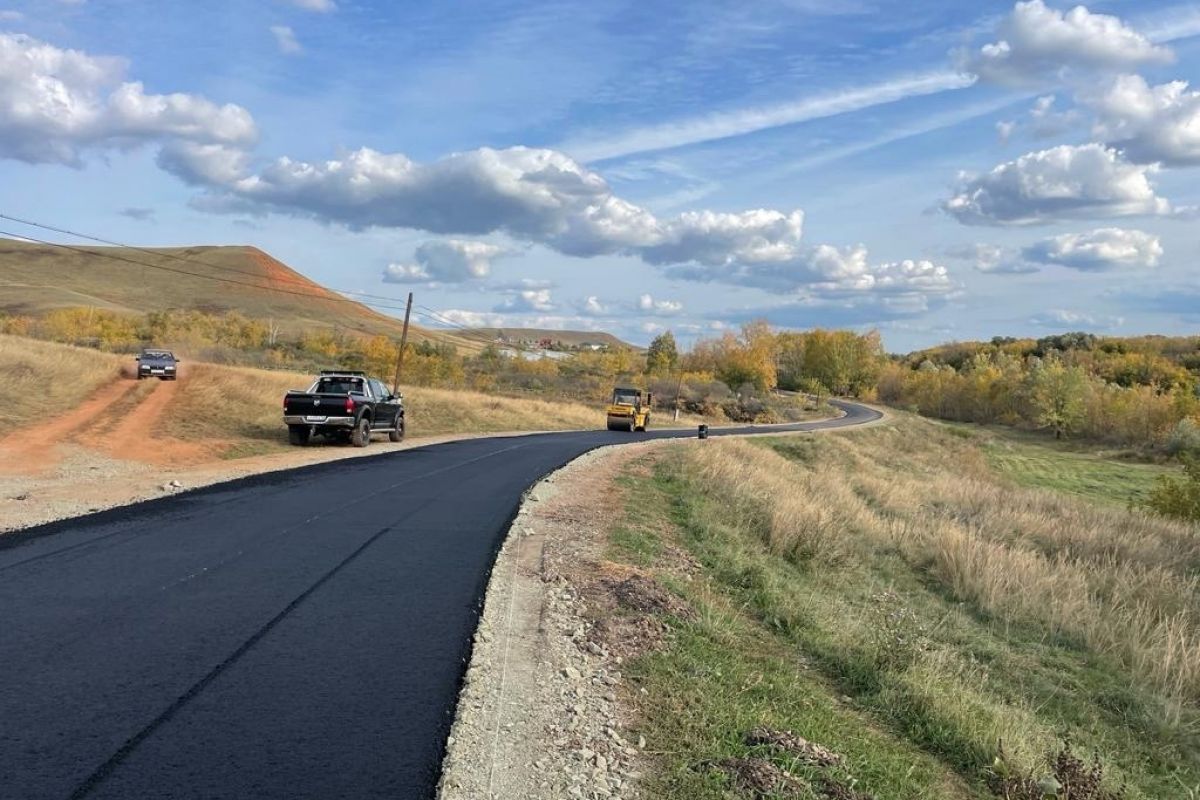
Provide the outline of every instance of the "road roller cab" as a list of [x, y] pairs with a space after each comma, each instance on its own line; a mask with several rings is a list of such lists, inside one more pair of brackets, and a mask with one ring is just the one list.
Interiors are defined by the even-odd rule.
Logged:
[[618, 387], [613, 390], [612, 398], [607, 410], [607, 429], [615, 431], [645, 431], [649, 425], [652, 401], [652, 394], [647, 393], [644, 399], [641, 389]]

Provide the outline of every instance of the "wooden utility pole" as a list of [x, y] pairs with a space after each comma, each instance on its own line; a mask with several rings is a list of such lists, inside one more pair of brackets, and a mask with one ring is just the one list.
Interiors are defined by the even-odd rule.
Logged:
[[673, 420], [678, 421], [680, 410], [680, 398], [683, 375], [682, 368], [679, 371], [679, 377], [677, 385], [677, 389], [675, 394], [674, 413]]
[[393, 388], [393, 395], [399, 395], [399, 384], [403, 359], [407, 340], [411, 310], [413, 302], [413, 293], [409, 291], [408, 295], [400, 345], [397, 357]]

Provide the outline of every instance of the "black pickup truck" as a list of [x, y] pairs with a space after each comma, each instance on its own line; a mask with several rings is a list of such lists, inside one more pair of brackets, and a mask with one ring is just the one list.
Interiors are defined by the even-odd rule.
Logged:
[[313, 435], [345, 440], [357, 447], [366, 447], [373, 433], [387, 433], [392, 442], [401, 442], [405, 433], [405, 414], [403, 395], [393, 395], [381, 381], [367, 376], [364, 372], [327, 370], [321, 373], [307, 391], [289, 391], [283, 399], [284, 421], [287, 425], [291, 445], [306, 445]]

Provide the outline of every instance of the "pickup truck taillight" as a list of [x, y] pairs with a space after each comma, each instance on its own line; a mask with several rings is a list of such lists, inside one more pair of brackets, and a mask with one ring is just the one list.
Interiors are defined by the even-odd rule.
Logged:
[[288, 412], [288, 398], [285, 396], [284, 400], [283, 398], [282, 404], [284, 412]]
[[353, 398], [348, 396], [345, 402], [345, 410], [347, 414], [353, 414], [355, 407], [355, 402]]

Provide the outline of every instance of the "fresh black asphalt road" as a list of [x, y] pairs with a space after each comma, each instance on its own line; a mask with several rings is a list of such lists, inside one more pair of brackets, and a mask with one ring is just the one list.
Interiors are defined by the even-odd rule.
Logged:
[[[596, 446], [694, 433], [662, 430], [639, 434], [599, 431], [466, 440], [267, 474], [0, 537], [0, 800], [88, 798], [425, 798], [434, 796], [443, 751], [491, 564], [525, 490], [540, 477]], [[840, 427], [876, 419], [878, 412], [844, 402], [845, 417], [815, 424], [713, 430], [713, 435]]]

